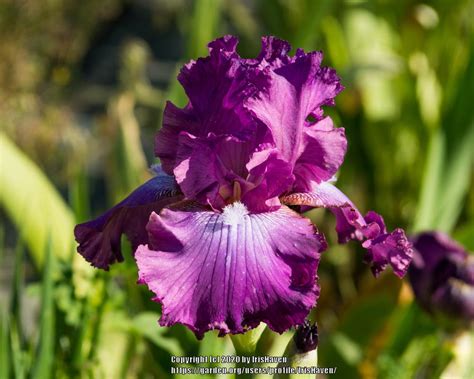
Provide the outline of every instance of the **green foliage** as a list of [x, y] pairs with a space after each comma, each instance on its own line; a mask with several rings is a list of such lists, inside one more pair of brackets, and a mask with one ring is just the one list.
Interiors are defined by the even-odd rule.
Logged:
[[0, 137], [0, 150], [2, 155], [0, 171], [0, 204], [14, 222], [19, 233], [26, 242], [35, 263], [41, 268], [44, 261], [44, 253], [48, 236], [51, 236], [52, 251], [59, 257], [65, 259], [71, 256], [73, 245], [73, 237], [71, 233], [74, 225], [74, 221], [72, 213], [57, 191], [39, 168], [1, 132]]
[[42, 302], [41, 307], [40, 321], [39, 338], [35, 355], [34, 365], [32, 373], [32, 378], [37, 379], [45, 379], [53, 377], [53, 368], [55, 349], [55, 314], [53, 294], [54, 289], [53, 274], [54, 258], [50, 241], [46, 247], [46, 253], [43, 276], [43, 280], [41, 292], [41, 298]]

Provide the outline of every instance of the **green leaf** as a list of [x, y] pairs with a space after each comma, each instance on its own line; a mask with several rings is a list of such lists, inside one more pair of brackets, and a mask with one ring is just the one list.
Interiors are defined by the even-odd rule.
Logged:
[[114, 156], [112, 157], [109, 183], [111, 190], [111, 194], [115, 197], [114, 201], [119, 201], [131, 191], [143, 183], [146, 177], [147, 162], [143, 150], [140, 137], [140, 127], [135, 115], [135, 98], [132, 93], [124, 92], [111, 101], [109, 105], [109, 115], [117, 129], [117, 133], [114, 148]]
[[441, 181], [443, 166], [445, 147], [444, 135], [438, 130], [431, 138], [428, 149], [420, 193], [419, 204], [412, 229], [416, 232], [433, 228], [440, 188], [439, 189], [439, 184]]
[[75, 215], [77, 220], [86, 220], [90, 218], [90, 212], [89, 201], [90, 195], [88, 185], [88, 180], [85, 169], [82, 165], [75, 173], [70, 181], [69, 186], [69, 202]]
[[46, 251], [46, 258], [44, 266], [42, 287], [41, 296], [42, 301], [41, 308], [39, 341], [36, 354], [32, 376], [33, 379], [42, 379], [53, 378], [53, 368], [55, 345], [55, 314], [53, 292], [54, 285], [53, 280], [53, 265], [55, 264], [51, 246], [49, 242]]
[[18, 332], [18, 327], [15, 322], [10, 322], [10, 337], [11, 355], [13, 366], [15, 379], [25, 379], [26, 368], [25, 355], [21, 348], [20, 338]]
[[442, 192], [438, 205], [437, 224], [437, 229], [443, 230], [449, 232], [453, 229], [458, 219], [463, 207], [465, 197], [469, 189], [470, 180], [474, 167], [474, 120], [466, 131], [463, 138], [458, 143], [455, 150], [446, 165], [445, 173], [443, 181]]
[[167, 351], [172, 355], [177, 356], [183, 355], [184, 353], [180, 345], [176, 340], [164, 337], [163, 334], [164, 328], [158, 327], [157, 321], [160, 316], [153, 312], [143, 312], [138, 315], [134, 318], [132, 323], [133, 329], [136, 333], [146, 338], [152, 342], [157, 346]]
[[0, 150], [2, 156], [0, 160], [0, 205], [6, 212], [24, 238], [34, 261], [37, 266], [41, 267], [44, 261], [44, 255], [47, 239], [51, 236], [51, 249], [58, 258], [65, 259], [71, 256], [74, 244], [73, 235], [74, 219], [71, 211], [52, 184], [36, 165], [2, 133], [0, 133]]
[[454, 235], [454, 238], [458, 241], [469, 251], [470, 251], [474, 252], [474, 220], [470, 221], [472, 222], [466, 224], [462, 227], [457, 229]]
[[322, 21], [330, 12], [335, 3], [329, 0], [321, 0], [319, 1], [310, 1], [306, 3], [306, 7], [301, 24], [297, 30], [293, 39], [293, 44], [299, 48], [303, 48], [307, 50], [311, 50], [315, 48], [322, 29], [320, 26]]
[[444, 115], [441, 127], [432, 135], [426, 159], [425, 175], [423, 179], [418, 210], [414, 227], [415, 231], [426, 229], [438, 229], [449, 232], [453, 229], [458, 219], [463, 207], [465, 197], [469, 189], [470, 181], [474, 166], [474, 117], [465, 100], [474, 97], [474, 90], [472, 85], [474, 78], [474, 42], [471, 40], [471, 53], [465, 70], [458, 79], [458, 88], [453, 98], [452, 105]]
[[206, 55], [207, 51], [206, 46], [212, 40], [217, 37], [217, 31], [220, 18], [221, 0], [202, 0], [193, 2], [194, 7], [190, 25], [188, 31], [188, 36], [187, 40], [189, 41], [187, 54], [189, 58], [194, 58]]
[[11, 316], [15, 321], [16, 325], [18, 326], [18, 330], [20, 341], [22, 341], [23, 334], [21, 329], [22, 311], [22, 304], [21, 300], [24, 281], [24, 267], [23, 263], [24, 253], [24, 246], [22, 241], [20, 238], [15, 249], [15, 254], [14, 269], [11, 293], [10, 308]]
[[0, 378], [9, 378], [10, 366], [10, 354], [9, 339], [8, 334], [9, 324], [7, 316], [3, 311], [0, 314]]

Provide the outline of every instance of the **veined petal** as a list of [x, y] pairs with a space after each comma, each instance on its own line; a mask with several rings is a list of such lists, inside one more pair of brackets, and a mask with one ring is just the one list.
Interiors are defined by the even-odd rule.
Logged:
[[79, 244], [77, 250], [83, 257], [95, 267], [107, 270], [111, 264], [117, 261], [123, 261], [120, 240], [122, 234], [126, 235], [131, 243], [134, 250], [140, 244], [148, 243], [148, 236], [145, 228], [152, 211], [159, 211], [166, 206], [182, 199], [179, 189], [173, 177], [163, 174], [159, 174], [135, 190], [124, 200], [97, 218], [87, 222], [77, 225], [74, 230], [76, 240]]
[[368, 250], [364, 260], [370, 264], [373, 274], [377, 277], [389, 264], [393, 269], [394, 273], [401, 278], [405, 275], [413, 255], [412, 246], [402, 229], [395, 229], [392, 233], [387, 232], [383, 218], [376, 213], [371, 211], [364, 217], [349, 199], [342, 192], [329, 182], [324, 182], [319, 184], [313, 183], [311, 192], [295, 193], [285, 196], [280, 199], [283, 204], [292, 205], [298, 205], [329, 208], [336, 217], [336, 229], [340, 243], [344, 243], [350, 240], [357, 240], [363, 242], [362, 246]]
[[218, 329], [221, 335], [229, 333], [242, 333], [263, 321], [273, 330], [281, 333], [294, 325], [302, 323], [319, 295], [316, 272], [321, 252], [326, 246], [324, 237], [316, 232], [312, 224], [285, 206], [274, 212], [255, 214], [249, 214], [243, 203], [235, 203], [224, 208], [223, 213], [204, 211], [173, 211], [166, 209], [159, 215], [152, 213], [147, 228], [151, 238], [155, 235], [160, 236], [151, 244], [138, 246], [135, 256], [139, 270], [139, 282], [144, 283], [156, 294], [155, 300], [163, 304], [163, 311], [160, 323], [163, 327], [179, 323], [186, 325], [200, 338], [207, 330]]

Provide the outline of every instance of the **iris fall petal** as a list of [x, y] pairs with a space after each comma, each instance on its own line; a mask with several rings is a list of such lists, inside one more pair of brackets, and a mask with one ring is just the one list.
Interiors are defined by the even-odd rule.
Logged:
[[336, 230], [338, 234], [339, 242], [343, 243], [353, 240], [361, 241], [363, 247], [367, 249], [365, 260], [371, 267], [373, 274], [377, 277], [389, 264], [397, 276], [403, 277], [406, 273], [413, 254], [412, 246], [402, 229], [395, 229], [392, 233], [387, 232], [383, 218], [376, 213], [371, 211], [364, 217], [346, 195], [329, 182], [324, 182], [319, 184], [313, 184], [311, 192], [294, 193], [281, 198], [282, 203], [289, 205], [301, 205], [305, 206], [329, 208], [336, 217]]
[[100, 216], [93, 220], [77, 225], [74, 231], [76, 240], [79, 244], [78, 251], [86, 260], [96, 267], [108, 270], [109, 265], [117, 261], [123, 261], [120, 241], [122, 233], [126, 235], [131, 243], [133, 251], [140, 244], [147, 243], [148, 237], [145, 228], [152, 211], [160, 211], [163, 207], [183, 199], [173, 177], [161, 173], [151, 179], [131, 193], [127, 198]]
[[255, 214], [249, 214], [243, 203], [235, 203], [226, 207], [222, 213], [210, 212], [205, 210], [188, 212], [164, 210], [160, 215], [152, 214], [147, 228], [150, 236], [157, 235], [151, 244], [139, 246], [135, 255], [139, 271], [139, 281], [146, 284], [156, 295], [155, 299], [164, 305], [160, 325], [167, 326], [179, 323], [189, 326], [199, 337], [209, 329], [218, 329], [221, 334], [240, 333], [256, 326], [262, 321], [275, 331], [282, 332], [294, 325], [301, 323], [315, 304], [319, 291], [316, 272], [321, 252], [326, 246], [324, 237], [317, 233], [309, 221], [284, 206], [275, 212]]

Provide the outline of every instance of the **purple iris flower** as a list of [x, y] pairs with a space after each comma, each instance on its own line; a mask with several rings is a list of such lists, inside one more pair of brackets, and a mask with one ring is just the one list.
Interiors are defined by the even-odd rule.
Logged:
[[448, 315], [459, 320], [474, 321], [474, 256], [468, 253], [461, 245], [449, 238], [449, 236], [441, 232], [428, 232], [417, 235], [413, 240], [414, 250], [413, 261], [409, 270], [409, 278], [416, 297], [421, 306], [430, 313]]
[[289, 56], [290, 44], [270, 36], [262, 39], [262, 51], [256, 59], [242, 59], [236, 51], [238, 40], [230, 35], [209, 43], [209, 56], [185, 64], [178, 77], [190, 101], [183, 109], [168, 102], [164, 111], [163, 126], [156, 136], [155, 154], [160, 159], [163, 171], [134, 192], [125, 200], [97, 219], [77, 226], [75, 232], [81, 254], [94, 266], [107, 269], [109, 264], [123, 259], [120, 250], [120, 234], [125, 233], [132, 242], [139, 271], [139, 282], [147, 285], [157, 296], [152, 299], [162, 304], [161, 326], [183, 323], [200, 338], [207, 330], [218, 329], [221, 334], [245, 332], [263, 321], [274, 331], [282, 332], [303, 322], [318, 298], [317, 271], [321, 253], [327, 246], [324, 236], [306, 219], [289, 206], [319, 207], [328, 208], [335, 214], [340, 243], [358, 239], [367, 250], [366, 259], [376, 276], [389, 264], [398, 276], [404, 276], [411, 259], [411, 245], [400, 228], [388, 234], [381, 216], [371, 211], [364, 217], [347, 197], [333, 185], [335, 175], [343, 161], [347, 145], [343, 128], [335, 128], [331, 119], [323, 114], [323, 106], [334, 106], [334, 98], [343, 88], [335, 70], [321, 66], [322, 53], [297, 50], [294, 56]]

